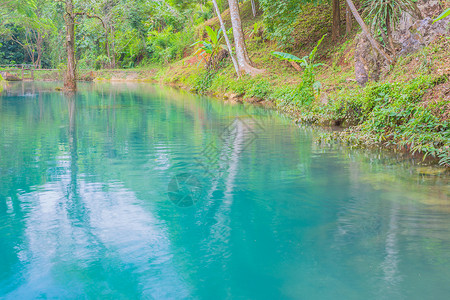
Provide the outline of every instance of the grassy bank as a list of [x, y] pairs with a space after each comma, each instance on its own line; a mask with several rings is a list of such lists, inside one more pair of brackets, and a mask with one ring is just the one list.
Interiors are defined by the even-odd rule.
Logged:
[[[257, 67], [266, 70], [263, 74], [256, 77], [245, 76], [237, 80], [231, 63], [226, 61], [218, 70], [207, 71], [202, 63], [197, 61], [194, 56], [188, 56], [182, 60], [160, 68], [154, 77], [159, 83], [174, 85], [199, 93], [219, 97], [229, 101], [244, 101], [269, 105], [287, 113], [298, 122], [328, 126], [339, 126], [343, 129], [323, 137], [323, 143], [332, 139], [339, 139], [350, 146], [367, 147], [385, 147], [434, 158], [441, 165], [450, 166], [450, 128], [449, 124], [450, 104], [450, 60], [448, 53], [450, 42], [449, 37], [441, 37], [418, 52], [400, 57], [396, 63], [383, 73], [380, 80], [361, 88], [354, 80], [354, 67], [355, 31], [344, 37], [337, 43], [332, 43], [331, 38], [326, 37], [318, 52], [318, 61], [324, 64], [316, 72], [316, 78], [321, 84], [322, 88], [313, 99], [305, 100], [305, 95], [302, 89], [302, 73], [298, 71], [288, 62], [277, 59], [271, 53], [280, 49], [279, 45], [266, 40], [262, 37], [249, 38], [247, 44], [252, 61]], [[294, 35], [296, 48], [293, 53], [300, 57], [308, 54], [314, 47], [321, 35], [327, 33], [326, 20], [319, 17], [330, 9], [328, 5], [309, 7], [312, 16], [317, 17], [318, 23], [314, 19], [300, 20]], [[247, 27], [246, 32], [251, 32], [254, 23], [261, 22], [258, 18], [251, 19], [247, 16], [245, 23]], [[209, 25], [214, 25], [214, 19], [209, 21]]]
[[[383, 71], [379, 82], [372, 82], [361, 88], [354, 79], [354, 55], [359, 27], [353, 25], [353, 31], [341, 36], [337, 42], [331, 41], [330, 26], [331, 8], [329, 4], [304, 6], [302, 17], [292, 24], [291, 40], [288, 47], [267, 39], [261, 15], [253, 17], [249, 0], [240, 7], [249, 55], [254, 65], [266, 72], [255, 77], [245, 76], [237, 78], [230, 60], [225, 58], [215, 70], [206, 70], [205, 65], [195, 53], [194, 46], [182, 50], [184, 58], [163, 64], [144, 65], [137, 69], [79, 71], [81, 77], [94, 77], [99, 81], [155, 81], [165, 85], [173, 85], [198, 93], [218, 97], [227, 101], [257, 103], [276, 108], [292, 117], [296, 122], [324, 126], [337, 126], [341, 129], [325, 135], [319, 140], [324, 143], [334, 140], [339, 140], [352, 147], [381, 147], [421, 155], [432, 159], [444, 166], [450, 166], [450, 58], [448, 54], [450, 40], [447, 36], [436, 39], [428, 46], [415, 53], [399, 57], [395, 64]], [[324, 34], [328, 34], [318, 49], [316, 61], [323, 64], [314, 70], [314, 81], [320, 82], [320, 88], [312, 92], [305, 83], [305, 72], [289, 62], [281, 60], [273, 55], [272, 51], [286, 51], [301, 57], [309, 54]], [[217, 18], [212, 18], [194, 29], [196, 40], [206, 39], [205, 26], [219, 28]], [[38, 80], [61, 79], [61, 71], [50, 74], [36, 72]], [[223, 17], [228, 29], [230, 25], [229, 14], [225, 10]]]

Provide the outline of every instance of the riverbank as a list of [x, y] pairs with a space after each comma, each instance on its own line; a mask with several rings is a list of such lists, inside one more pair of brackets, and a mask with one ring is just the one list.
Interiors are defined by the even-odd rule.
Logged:
[[252, 51], [255, 64], [259, 66], [271, 66], [265, 74], [254, 77], [246, 77], [236, 80], [230, 65], [216, 72], [207, 72], [201, 67], [186, 63], [190, 58], [184, 60], [160, 69], [154, 78], [161, 84], [174, 85], [194, 92], [222, 98], [226, 101], [237, 102], [246, 102], [273, 107], [292, 117], [296, 122], [324, 126], [337, 126], [342, 129], [323, 136], [322, 142], [328, 142], [332, 139], [338, 139], [351, 147], [380, 147], [436, 159], [437, 164], [450, 166], [450, 130], [449, 124], [450, 102], [450, 61], [448, 54], [450, 43], [449, 38], [441, 37], [420, 51], [400, 58], [394, 66], [384, 74], [378, 82], [372, 82], [361, 88], [354, 79], [352, 47], [351, 43], [345, 43], [331, 55], [321, 54], [326, 67], [319, 70], [317, 76], [323, 87], [319, 97], [307, 105], [302, 105], [297, 93], [300, 77], [297, 71], [288, 63], [278, 61], [270, 56], [270, 51], [259, 52]]
[[[207, 72], [201, 64], [186, 64], [192, 56], [164, 67], [156, 67], [139, 70], [109, 70], [91, 71], [95, 81], [119, 81], [152, 82], [184, 89], [193, 92], [219, 98], [232, 103], [249, 103], [275, 109], [292, 118], [295, 122], [317, 126], [339, 128], [322, 135], [318, 142], [327, 143], [338, 140], [349, 147], [388, 148], [394, 151], [413, 155], [426, 159], [426, 163], [437, 164], [448, 167], [450, 163], [449, 147], [450, 143], [449, 115], [450, 109], [450, 62], [446, 51], [450, 46], [450, 41], [443, 37], [418, 52], [401, 58], [379, 82], [371, 82], [365, 87], [360, 87], [353, 79], [351, 43], [343, 44], [331, 58], [322, 53], [325, 66], [319, 70], [317, 76], [323, 87], [319, 97], [307, 105], [302, 105], [297, 93], [300, 80], [299, 73], [289, 63], [278, 61], [270, 56], [270, 52], [266, 51], [259, 61], [266, 61], [268, 65], [275, 64], [278, 66], [256, 77], [245, 76], [237, 81], [230, 64], [215, 72]], [[251, 59], [258, 61], [255, 54]]]
[[[305, 100], [305, 95], [302, 89], [302, 69], [297, 65], [279, 59], [272, 55], [272, 51], [281, 51], [280, 46], [266, 39], [263, 31], [254, 29], [260, 27], [261, 21], [258, 17], [253, 18], [243, 6], [244, 31], [248, 33], [247, 45], [249, 54], [254, 66], [265, 72], [255, 77], [245, 76], [237, 80], [232, 64], [226, 60], [215, 70], [206, 70], [202, 61], [194, 54], [176, 62], [157, 67], [157, 71], [153, 77], [160, 84], [176, 86], [197, 93], [216, 97], [232, 102], [245, 102], [272, 107], [288, 115], [298, 123], [340, 128], [323, 136], [320, 142], [328, 143], [332, 140], [339, 140], [351, 147], [379, 147], [423, 157], [443, 166], [450, 166], [450, 58], [448, 54], [450, 43], [448, 36], [436, 35], [427, 46], [407, 54], [400, 55], [394, 65], [378, 67], [377, 74], [372, 74], [366, 69], [368, 77], [378, 79], [370, 81], [363, 87], [357, 83], [358, 76], [355, 72], [355, 59], [365, 60], [371, 56], [361, 56], [361, 37], [356, 26], [349, 33], [333, 43], [329, 33], [318, 49], [316, 61], [322, 64], [315, 72], [315, 78], [321, 85], [320, 92], [316, 94], [314, 99]], [[307, 56], [315, 46], [320, 37], [328, 33], [329, 28], [326, 16], [331, 12], [328, 5], [311, 5], [306, 8], [310, 17], [298, 21], [292, 34], [295, 48], [292, 53], [299, 57]], [[204, 24], [214, 27], [218, 26], [218, 18], [213, 18]], [[225, 19], [229, 16], [224, 12]]]
[[[316, 61], [322, 64], [315, 72], [315, 79], [322, 86], [313, 99], [306, 100], [302, 86], [302, 69], [297, 65], [276, 58], [271, 52], [283, 50], [278, 44], [266, 39], [260, 14], [253, 18], [248, 2], [244, 2], [241, 13], [246, 35], [249, 55], [254, 65], [265, 72], [255, 77], [245, 76], [238, 79], [229, 59], [223, 59], [219, 67], [208, 71], [193, 47], [186, 49], [183, 59], [161, 65], [142, 66], [138, 69], [82, 71], [79, 77], [100, 81], [124, 81], [151, 82], [178, 87], [196, 93], [215, 97], [231, 102], [246, 102], [276, 109], [291, 117], [295, 122], [310, 125], [340, 128], [322, 136], [320, 142], [327, 143], [337, 139], [350, 147], [380, 147], [423, 157], [443, 166], [450, 167], [450, 58], [448, 54], [450, 39], [446, 35], [433, 38], [429, 44], [417, 51], [399, 56], [394, 65], [381, 67], [376, 76], [367, 71], [370, 78], [377, 77], [363, 87], [356, 82], [358, 78], [355, 74], [355, 60], [358, 54], [361, 41], [357, 26], [337, 41], [332, 41], [329, 33], [318, 49]], [[330, 5], [305, 6], [309, 17], [298, 21], [292, 34], [294, 49], [292, 53], [299, 57], [307, 56], [320, 38], [329, 31]], [[206, 35], [202, 34], [205, 25], [218, 28], [218, 18], [212, 18], [195, 30], [199, 40]], [[225, 11], [223, 17], [227, 23], [230, 16]]]

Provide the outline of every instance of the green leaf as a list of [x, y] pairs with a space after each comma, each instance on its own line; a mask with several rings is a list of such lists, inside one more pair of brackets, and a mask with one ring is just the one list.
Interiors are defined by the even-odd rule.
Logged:
[[195, 56], [196, 55], [200, 55], [198, 54], [202, 55], [207, 52], [203, 49], [201, 48], [200, 48], [196, 51], [195, 51], [193, 55]]
[[273, 55], [281, 59], [291, 61], [297, 62], [301, 62], [302, 60], [302, 59], [294, 55], [287, 53], [274, 51], [272, 54]]
[[218, 37], [216, 32], [209, 26], [205, 26], [205, 30], [206, 30], [210, 38], [212, 43], [215, 44], [219, 43], [218, 42]]
[[447, 18], [450, 14], [450, 8], [447, 9], [432, 22], [434, 23], [445, 18], [446, 16]]
[[189, 46], [192, 47], [198, 44], [202, 44], [205, 42], [203, 41], [198, 41]]

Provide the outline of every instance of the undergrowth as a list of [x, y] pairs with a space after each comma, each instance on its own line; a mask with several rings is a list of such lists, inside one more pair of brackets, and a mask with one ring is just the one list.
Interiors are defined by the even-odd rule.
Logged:
[[[380, 83], [370, 83], [364, 88], [358, 86], [353, 79], [353, 71], [354, 42], [351, 36], [340, 44], [332, 45], [327, 41], [317, 59], [324, 64], [314, 74], [323, 85], [319, 94], [311, 93], [310, 89], [312, 81], [308, 82], [304, 69], [299, 73], [287, 62], [276, 60], [270, 53], [280, 50], [278, 45], [261, 39], [249, 39], [248, 44], [253, 62], [257, 67], [266, 69], [265, 73], [255, 77], [243, 76], [237, 80], [231, 62], [226, 59], [218, 70], [206, 71], [201, 64], [185, 64], [184, 60], [160, 72], [157, 77], [163, 82], [175, 83], [188, 88], [198, 93], [227, 98], [257, 99], [273, 103], [278, 109], [287, 113], [300, 122], [310, 124], [342, 126], [343, 130], [329, 134], [327, 139], [339, 139], [350, 146], [365, 147], [378, 146], [403, 150], [407, 152], [423, 154], [424, 158], [430, 156], [436, 158], [442, 166], [450, 166], [450, 121], [445, 117], [448, 101], [444, 99], [424, 105], [424, 95], [434, 87], [448, 82], [448, 68], [446, 54], [448, 47], [448, 40], [438, 40], [431, 45], [413, 54], [401, 57]], [[310, 52], [317, 40], [309, 42], [293, 52], [303, 56]]]
[[[421, 76], [408, 82], [396, 83], [375, 83], [368, 86], [359, 93], [343, 93], [339, 95], [326, 106], [317, 106], [310, 113], [317, 115], [324, 115], [342, 124], [354, 125], [346, 130], [333, 134], [351, 145], [369, 146], [376, 145], [406, 150], [414, 153], [418, 152], [423, 154], [424, 158], [428, 156], [438, 158], [441, 165], [450, 166], [450, 124], [448, 120], [441, 119], [440, 115], [433, 114], [432, 108], [422, 105], [421, 100], [426, 91], [436, 85], [449, 81], [447, 76], [434, 77], [430, 76]], [[434, 105], [442, 107], [447, 104], [443, 101]]]

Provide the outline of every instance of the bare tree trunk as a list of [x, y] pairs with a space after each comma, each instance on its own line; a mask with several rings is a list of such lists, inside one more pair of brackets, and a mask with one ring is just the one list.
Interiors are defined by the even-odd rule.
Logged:
[[72, 0], [66, 0], [66, 11], [64, 17], [66, 29], [66, 40], [67, 62], [67, 68], [66, 73], [64, 79], [64, 89], [67, 91], [76, 91], [77, 86], [76, 81], [76, 72], [75, 49], [75, 31], [74, 26], [75, 20], [75, 14], [73, 10], [73, 4]]
[[110, 33], [111, 41], [111, 54], [112, 52], [111, 59], [111, 68], [115, 68], [116, 64], [115, 55], [115, 30], [114, 26], [111, 25], [111, 35]]
[[218, 6], [216, 0], [212, 0], [214, 6], [219, 20], [222, 31], [224, 35], [224, 36], [231, 59], [237, 75], [239, 78], [239, 74], [240, 75], [238, 66], [232, 50], [231, 44], [228, 37], [224, 23], [222, 19], [220, 11]]
[[339, 38], [340, 34], [340, 0], [333, 0], [332, 7], [333, 5], [333, 12], [332, 31], [332, 40], [335, 41]]
[[352, 15], [349, 7], [347, 3], [346, 4], [346, 33], [347, 35], [351, 33], [352, 29]]
[[37, 58], [35, 66], [36, 68], [41, 69], [42, 65], [42, 61], [43, 43], [43, 36], [38, 32], [37, 34], [36, 49], [38, 57]]
[[105, 26], [105, 34], [106, 42], [105, 40], [106, 45], [105, 45], [107, 56], [109, 60], [109, 68], [111, 68], [111, 61], [110, 48], [108, 32], [107, 28]]
[[347, 3], [353, 15], [363, 31], [373, 48], [381, 54], [389, 63], [393, 63], [393, 59], [383, 50], [381, 45], [373, 38], [367, 26], [361, 17], [356, 8], [352, 0], [346, 0]]
[[251, 0], [251, 4], [252, 8], [253, 17], [256, 17], [256, 7], [255, 0]]
[[228, 0], [229, 7], [234, 36], [236, 53], [238, 66], [240, 74], [245, 73], [253, 76], [264, 72], [264, 70], [257, 69], [252, 66], [248, 55], [245, 42], [239, 10], [238, 0]]

